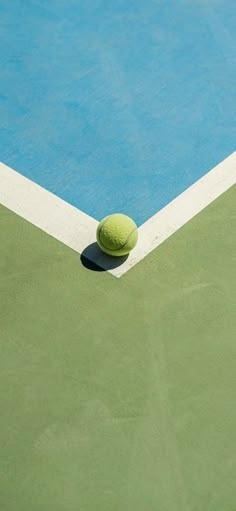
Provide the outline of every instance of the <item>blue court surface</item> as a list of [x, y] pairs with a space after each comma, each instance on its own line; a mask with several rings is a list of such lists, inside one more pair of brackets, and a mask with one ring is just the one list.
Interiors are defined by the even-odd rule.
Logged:
[[140, 225], [235, 150], [235, 125], [236, 111], [235, 88], [236, 64], [236, 15], [235, 0], [161, 1], [137, 1], [28, 0], [2, 1], [0, 8], [1, 43], [0, 47], [1, 69], [0, 94], [1, 123], [0, 138], [0, 159], [6, 164], [83, 211], [97, 219], [115, 211], [127, 213]]

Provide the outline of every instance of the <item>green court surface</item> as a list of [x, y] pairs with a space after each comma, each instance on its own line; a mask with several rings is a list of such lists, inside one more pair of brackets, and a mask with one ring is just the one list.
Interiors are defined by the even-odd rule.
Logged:
[[79, 255], [4, 208], [0, 208], [0, 267], [1, 307], [0, 406], [1, 410], [0, 487], [0, 511], [234, 511], [236, 507], [236, 409], [235, 405], [236, 385], [235, 367], [236, 353], [235, 287], [236, 221], [235, 209], [236, 191], [233, 187], [119, 280], [105, 272], [92, 271], [81, 265]]

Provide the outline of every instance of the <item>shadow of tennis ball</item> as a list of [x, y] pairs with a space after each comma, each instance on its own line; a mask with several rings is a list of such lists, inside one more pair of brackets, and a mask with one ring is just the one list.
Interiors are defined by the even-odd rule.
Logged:
[[127, 259], [129, 255], [118, 257], [114, 257], [107, 255], [101, 250], [96, 242], [95, 242], [86, 247], [82, 253], [80, 257], [81, 262], [83, 266], [92, 271], [102, 272], [117, 268], [123, 264]]

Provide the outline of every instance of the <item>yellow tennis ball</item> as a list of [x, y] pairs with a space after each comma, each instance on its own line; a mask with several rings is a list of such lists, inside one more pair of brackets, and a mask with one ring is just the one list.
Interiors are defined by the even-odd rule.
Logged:
[[137, 242], [138, 238], [138, 231], [137, 227], [135, 223], [131, 218], [126, 215], [122, 214], [114, 214], [104, 218], [99, 224], [97, 228], [97, 242], [102, 251], [107, 254], [115, 257], [121, 256], [128, 255], [135, 246]]

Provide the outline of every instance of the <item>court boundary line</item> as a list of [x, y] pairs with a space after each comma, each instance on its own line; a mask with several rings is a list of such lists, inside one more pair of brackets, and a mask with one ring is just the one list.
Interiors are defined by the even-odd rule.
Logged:
[[92, 262], [103, 268], [114, 276], [119, 278], [139, 262], [227, 190], [236, 183], [236, 151], [230, 155], [139, 227], [139, 240], [137, 246], [123, 263], [117, 266], [117, 260], [101, 253], [96, 244], [96, 230], [98, 221], [17, 172], [3, 163], [0, 163], [0, 203], [34, 225], [74, 250], [80, 254], [84, 254]]

